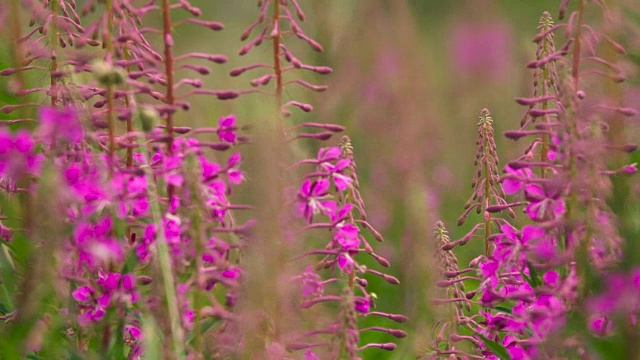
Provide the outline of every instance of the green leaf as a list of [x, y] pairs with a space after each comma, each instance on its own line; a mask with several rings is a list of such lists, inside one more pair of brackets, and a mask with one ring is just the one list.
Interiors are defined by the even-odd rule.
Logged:
[[482, 335], [478, 334], [478, 335], [481, 339], [487, 348], [502, 360], [512, 360], [512, 359], [506, 348], [501, 344], [490, 339]]
[[159, 327], [157, 323], [153, 317], [149, 313], [144, 315], [142, 325], [144, 335], [145, 334], [144, 338], [145, 350], [144, 359], [158, 359], [162, 358], [163, 352], [163, 348], [162, 344], [164, 339], [162, 338], [162, 334], [158, 331]]
[[527, 264], [531, 278], [530, 276], [531, 286], [534, 288], [542, 284], [535, 269], [531, 264], [532, 263], [527, 263]]
[[208, 319], [208, 320], [201, 323], [200, 327], [200, 331], [201, 333], [205, 333], [212, 328], [215, 324], [219, 322], [219, 320], [217, 319]]
[[536, 287], [532, 284], [534, 284], [531, 278], [528, 276], [522, 271], [520, 271], [521, 275], [533, 289], [534, 288]]
[[621, 341], [619, 337], [613, 337], [611, 338], [592, 338], [589, 342], [595, 353], [599, 354], [601, 356], [599, 358], [603, 360], [614, 360], [628, 358], [625, 349], [625, 344]]

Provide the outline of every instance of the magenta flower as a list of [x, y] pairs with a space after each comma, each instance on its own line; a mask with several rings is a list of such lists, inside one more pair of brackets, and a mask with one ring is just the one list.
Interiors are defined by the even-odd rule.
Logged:
[[325, 212], [326, 195], [328, 194], [330, 186], [329, 180], [323, 178], [316, 181], [311, 181], [310, 179], [306, 179], [303, 183], [298, 193], [298, 208], [301, 214], [307, 221], [311, 222], [314, 214], [323, 213]]
[[222, 271], [221, 275], [226, 278], [233, 280], [237, 280], [240, 276], [241, 272], [240, 268], [236, 266], [232, 266], [232, 267]]
[[235, 128], [236, 119], [235, 115], [228, 115], [230, 116], [224, 117], [219, 120], [217, 133], [220, 140], [225, 142], [232, 143], [236, 142], [237, 136], [235, 132], [236, 126]]
[[337, 259], [338, 263], [338, 267], [344, 272], [351, 273], [355, 264], [354, 260], [353, 259], [349, 254], [345, 253], [340, 255], [339, 255]]
[[322, 203], [324, 207], [325, 212], [330, 218], [333, 223], [338, 223], [343, 221], [346, 219], [353, 209], [353, 205], [349, 203], [345, 204], [339, 209], [337, 207], [337, 202], [329, 200]]
[[36, 154], [34, 150], [35, 146], [34, 142], [30, 134], [25, 131], [20, 131], [13, 135], [8, 131], [4, 129], [0, 129], [0, 175], [7, 176], [10, 180], [14, 181], [23, 176], [28, 174], [37, 175], [43, 158], [41, 154]]
[[244, 177], [243, 172], [239, 169], [241, 162], [241, 155], [238, 151], [229, 158], [227, 166], [227, 175], [230, 183], [234, 185], [238, 185], [244, 181]]
[[359, 231], [359, 227], [349, 223], [344, 224], [340, 224], [335, 227], [334, 241], [342, 247], [342, 249], [348, 250], [351, 249], [356, 249], [360, 246]]
[[560, 282], [560, 278], [558, 272], [554, 271], [548, 271], [542, 277], [545, 284], [546, 284], [552, 288], [555, 288], [559, 286]]
[[87, 286], [82, 286], [73, 291], [72, 295], [73, 297], [76, 301], [84, 303], [88, 301], [94, 293], [93, 289], [91, 287]]
[[308, 266], [301, 276], [302, 280], [302, 285], [301, 290], [303, 297], [307, 298], [310, 297], [320, 296], [323, 294], [324, 288], [320, 275], [319, 275], [313, 271], [313, 266]]
[[116, 273], [107, 273], [99, 272], [99, 278], [96, 283], [102, 287], [104, 291], [108, 293], [113, 291], [117, 289], [121, 275], [122, 274]]
[[141, 340], [143, 335], [141, 329], [135, 326], [131, 325], [128, 325], [124, 327], [124, 331], [128, 334], [133, 338], [136, 339]]
[[48, 144], [53, 144], [57, 141], [64, 141], [75, 144], [81, 142], [83, 135], [82, 126], [79, 118], [77, 109], [70, 107], [61, 108], [49, 107], [42, 107], [39, 114], [41, 125], [39, 129], [39, 133], [42, 139]]
[[181, 219], [176, 216], [170, 215], [172, 214], [167, 214], [163, 221], [164, 228], [166, 240], [168, 244], [172, 245], [175, 250], [177, 247], [180, 244], [181, 240], [182, 231], [181, 226]]
[[331, 147], [327, 148], [321, 148], [318, 150], [317, 159], [318, 163], [321, 164], [325, 162], [334, 160], [339, 159], [342, 155], [342, 150], [338, 147]]
[[527, 179], [535, 177], [529, 168], [525, 168], [516, 170], [513, 169], [509, 166], [505, 166], [504, 171], [505, 169], [506, 174], [503, 179], [502, 186], [505, 194], [509, 195], [517, 193], [524, 188]]
[[344, 174], [344, 170], [348, 168], [351, 163], [350, 159], [340, 159], [335, 165], [328, 162], [324, 162], [320, 165], [322, 169], [328, 172], [330, 177], [332, 178], [337, 190], [341, 192], [345, 190], [353, 183], [353, 179], [347, 175]]
[[105, 294], [100, 297], [86, 305], [83, 304], [79, 306], [81, 312], [78, 316], [78, 323], [82, 326], [87, 326], [94, 322], [98, 322], [103, 319], [106, 314], [106, 310], [109, 306], [111, 298], [110, 294]]
[[368, 297], [357, 297], [355, 300], [355, 310], [361, 313], [368, 313], [370, 309], [370, 301]]
[[182, 159], [180, 155], [173, 155], [164, 157], [165, 170], [166, 172], [164, 176], [165, 181], [169, 184], [174, 186], [179, 187], [184, 183], [184, 179], [182, 174], [180, 170], [182, 163]]
[[304, 360], [320, 360], [320, 357], [316, 354], [310, 349], [307, 349], [305, 352], [304, 356]]
[[203, 180], [213, 179], [214, 178], [218, 175], [221, 170], [221, 166], [219, 164], [214, 162], [210, 162], [207, 158], [201, 155], [200, 154], [199, 158], [202, 169], [202, 176]]
[[228, 187], [225, 181], [220, 180], [218, 181], [214, 181], [208, 184], [206, 191], [208, 195], [207, 205], [210, 209], [212, 214], [223, 223], [227, 212], [228, 201], [226, 197]]

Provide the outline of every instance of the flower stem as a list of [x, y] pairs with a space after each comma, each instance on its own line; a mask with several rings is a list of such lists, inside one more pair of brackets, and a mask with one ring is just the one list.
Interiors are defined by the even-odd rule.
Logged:
[[[174, 106], [175, 99], [174, 94], [174, 61], [172, 48], [173, 44], [172, 34], [171, 11], [169, 0], [163, 0], [162, 3], [164, 52], [165, 56], [164, 62], [165, 64], [166, 90], [166, 102], [170, 107]], [[166, 121], [166, 131], [169, 138], [167, 151], [170, 155], [172, 152], [173, 136], [173, 109], [171, 109], [167, 112]]]
[[51, 50], [50, 79], [50, 83], [51, 105], [55, 107], [57, 104], [58, 99], [57, 96], [57, 84], [56, 73], [58, 69], [57, 55], [58, 33], [57, 19], [58, 15], [59, 0], [51, 0], [50, 6], [51, 8], [52, 17], [50, 33], [51, 36], [50, 41]]
[[150, 198], [155, 198], [154, 201], [150, 201], [150, 208], [154, 222], [159, 228], [157, 235], [157, 253], [162, 275], [165, 294], [171, 326], [171, 333], [175, 355], [175, 359], [184, 359], [183, 333], [181, 326], [172, 266], [160, 209], [158, 192], [153, 177], [152, 171], [149, 166], [145, 166], [144, 170], [147, 178], [148, 190]]
[[272, 45], [273, 54], [274, 70], [276, 78], [275, 109], [280, 128], [284, 133], [284, 126], [281, 112], [283, 88], [283, 78], [280, 54], [281, 35], [279, 29], [280, 7], [280, 0], [274, 0], [273, 15], [273, 34], [272, 38], [273, 46]]
[[[113, 177], [115, 146], [115, 117], [114, 106], [115, 108], [114, 99], [114, 84], [110, 82], [106, 85], [107, 107], [107, 115], [109, 139], [109, 146], [108, 150], [109, 162], [109, 177]], [[106, 46], [108, 63], [112, 66], [114, 54], [114, 49], [112, 37], [113, 25], [113, 0], [106, 0], [105, 5], [106, 8], [107, 30], [104, 41]]]
[[[10, 24], [10, 31], [12, 39], [19, 39], [21, 36], [21, 30], [22, 26], [21, 23], [20, 0], [12, 0], [10, 6], [11, 12], [15, 16], [9, 16]], [[22, 66], [24, 59], [24, 50], [21, 42], [10, 42], [13, 46], [13, 54], [14, 66], [17, 68]], [[21, 91], [25, 89], [25, 81], [23, 71], [19, 71], [15, 74], [19, 90]]]

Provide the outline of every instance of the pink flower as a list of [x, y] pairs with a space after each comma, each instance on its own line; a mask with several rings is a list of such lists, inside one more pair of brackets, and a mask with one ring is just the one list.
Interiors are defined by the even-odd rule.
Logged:
[[244, 177], [243, 172], [239, 169], [241, 161], [241, 155], [238, 151], [229, 158], [227, 166], [227, 175], [231, 184], [236, 185], [240, 184], [244, 181]]
[[304, 360], [320, 360], [320, 357], [316, 354], [310, 349], [307, 349], [305, 352], [304, 356]]
[[325, 212], [325, 202], [328, 200], [324, 200], [325, 196], [328, 194], [330, 183], [328, 179], [320, 179], [316, 181], [311, 181], [310, 179], [306, 179], [303, 183], [298, 193], [298, 207], [301, 215], [303, 215], [307, 221], [311, 222], [313, 215], [316, 214]]
[[359, 228], [352, 224], [349, 223], [345, 224], [340, 224], [335, 227], [334, 240], [337, 243], [345, 250], [353, 249], [357, 249], [360, 245], [359, 232]]
[[234, 143], [237, 138], [235, 131], [235, 127], [236, 119], [235, 115], [228, 115], [230, 116], [224, 117], [219, 120], [217, 133], [220, 140], [226, 142], [230, 143]]
[[106, 273], [99, 272], [99, 278], [97, 282], [106, 292], [110, 292], [116, 290], [118, 286], [121, 275], [118, 273]]
[[94, 293], [93, 289], [91, 287], [87, 286], [82, 286], [78, 288], [71, 294], [76, 301], [81, 302], [87, 302]]
[[502, 182], [502, 186], [505, 193], [509, 195], [517, 193], [524, 188], [526, 180], [533, 177], [533, 174], [530, 169], [527, 168], [515, 170], [508, 166], [504, 169], [507, 174]]
[[361, 313], [368, 313], [370, 309], [370, 301], [368, 297], [359, 297], [355, 299], [355, 310]]
[[303, 297], [308, 298], [308, 297], [321, 296], [323, 293], [324, 289], [323, 285], [321, 281], [321, 277], [313, 271], [313, 266], [308, 266], [305, 271], [302, 275], [302, 286], [301, 290]]
[[81, 141], [83, 136], [82, 127], [78, 114], [78, 111], [74, 108], [68, 107], [64, 108], [48, 107], [41, 107], [39, 115], [41, 123], [39, 133], [43, 140], [49, 144], [52, 144], [60, 140], [72, 143], [77, 143]]

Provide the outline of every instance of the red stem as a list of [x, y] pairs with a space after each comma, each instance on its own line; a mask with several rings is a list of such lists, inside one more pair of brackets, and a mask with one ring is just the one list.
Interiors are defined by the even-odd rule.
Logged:
[[[169, 0], [163, 0], [162, 6], [163, 20], [164, 47], [166, 84], [166, 103], [171, 106], [173, 106], [175, 101], [174, 92], [174, 58], [172, 49], [173, 43], [171, 26], [172, 28]], [[173, 113], [169, 111], [166, 118], [166, 132], [169, 137], [167, 153], [172, 154], [173, 134]]]

